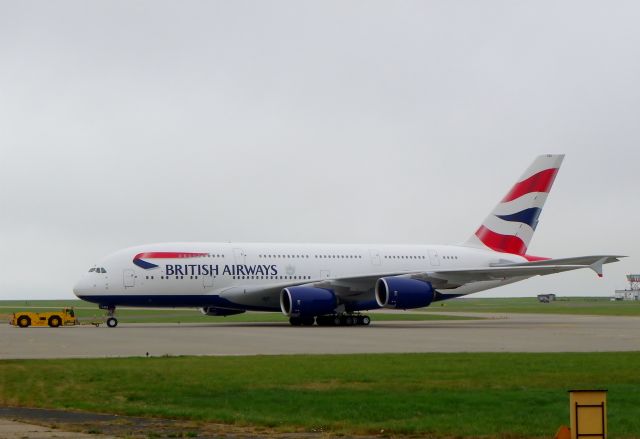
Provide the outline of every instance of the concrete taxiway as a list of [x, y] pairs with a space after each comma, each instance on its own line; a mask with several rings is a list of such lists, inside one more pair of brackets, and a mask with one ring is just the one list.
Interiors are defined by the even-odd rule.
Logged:
[[98, 435], [67, 431], [64, 429], [56, 429], [39, 425], [30, 424], [4, 419], [0, 417], [0, 436], [4, 439], [90, 439], [96, 439], [96, 437], [102, 439], [117, 439], [112, 436]]
[[458, 352], [556, 352], [631, 351], [640, 350], [640, 317], [626, 317], [524, 314], [479, 315], [486, 320], [422, 321], [408, 322], [376, 322], [374, 317], [370, 327], [291, 327], [287, 324], [261, 323], [161, 324], [121, 324], [116, 328], [99, 327], [35, 328], [22, 329], [4, 325], [0, 326], [0, 359], [110, 357], [179, 355], [330, 354], [363, 353]]

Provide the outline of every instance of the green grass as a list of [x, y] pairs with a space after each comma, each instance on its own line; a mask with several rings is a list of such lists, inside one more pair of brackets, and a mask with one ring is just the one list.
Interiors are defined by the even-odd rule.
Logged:
[[[133, 308], [118, 308], [117, 317], [121, 323], [201, 323], [260, 322], [278, 322], [287, 323], [289, 319], [281, 313], [249, 312], [225, 317], [205, 316], [195, 309], [155, 309]], [[99, 320], [104, 318], [105, 311], [98, 309], [97, 305], [93, 305], [80, 301], [0, 301], [0, 321], [8, 321], [12, 312], [30, 310], [36, 312], [42, 312], [54, 310], [60, 310], [65, 307], [74, 307], [76, 314], [81, 321]], [[436, 320], [454, 320], [469, 319], [469, 317], [437, 315], [406, 312], [408, 313], [377, 313], [371, 317], [375, 321], [413, 321]]]
[[433, 304], [429, 307], [421, 309], [421, 311], [436, 312], [444, 311], [449, 312], [476, 312], [499, 313], [532, 313], [555, 314], [594, 315], [629, 316], [640, 316], [640, 301], [612, 301], [605, 297], [561, 297], [550, 303], [541, 303], [535, 298], [484, 298], [478, 299], [472, 298], [454, 299]]
[[8, 405], [74, 409], [142, 416], [153, 416], [221, 422], [242, 425], [265, 426], [288, 431], [308, 431], [321, 428], [335, 433], [402, 434], [442, 437], [539, 438], [552, 436], [560, 425], [569, 423], [567, 390], [574, 388], [608, 388], [609, 433], [611, 438], [640, 437], [640, 352], [633, 353], [485, 354], [415, 354], [395, 355], [195, 357], [67, 360], [0, 360], [0, 404]]
[[[435, 303], [428, 307], [403, 313], [373, 315], [374, 320], [421, 320], [460, 319], [464, 317], [444, 317], [437, 314], [443, 312], [530, 313], [629, 316], [640, 316], [640, 301], [611, 301], [607, 298], [597, 297], [579, 297], [561, 298], [548, 304], [538, 302], [537, 298], [507, 298], [485, 299], [464, 298]], [[226, 317], [216, 317], [204, 316], [194, 309], [126, 309], [118, 308], [118, 317], [122, 323], [215, 323], [242, 322], [287, 322], [286, 318], [279, 313], [248, 313]], [[74, 306], [80, 319], [92, 319], [104, 317], [104, 311], [99, 310], [96, 305], [78, 300], [62, 300], [60, 301], [0, 301], [0, 321], [8, 319], [8, 315], [14, 311], [31, 309], [36, 312], [40, 309], [60, 309], [66, 306]]]
[[19, 309], [33, 307], [37, 307], [54, 308], [59, 309], [65, 307], [92, 307], [97, 308], [97, 305], [92, 304], [81, 300], [0, 300], [0, 307], [6, 307]]

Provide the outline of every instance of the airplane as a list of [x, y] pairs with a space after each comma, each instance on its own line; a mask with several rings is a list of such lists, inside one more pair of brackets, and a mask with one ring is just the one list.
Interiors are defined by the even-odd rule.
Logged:
[[114, 328], [118, 323], [115, 312], [117, 306], [200, 308], [202, 313], [211, 316], [226, 316], [251, 311], [282, 312], [293, 326], [336, 326], [369, 325], [372, 319], [361, 311], [381, 308], [410, 309], [425, 307], [435, 302], [459, 297], [531, 278], [589, 267], [601, 277], [603, 264], [616, 262], [624, 256], [608, 255], [583, 256], [557, 259], [528, 255], [527, 251], [546, 200], [565, 155], [541, 155], [536, 158], [469, 239], [459, 245], [400, 245], [241, 243], [160, 243], [127, 248], [111, 254], [84, 274], [73, 289], [75, 295], [108, 311], [107, 325]]

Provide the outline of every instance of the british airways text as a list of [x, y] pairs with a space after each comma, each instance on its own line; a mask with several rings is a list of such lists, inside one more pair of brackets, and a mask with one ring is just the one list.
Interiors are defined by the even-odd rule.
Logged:
[[214, 275], [269, 275], [273, 276], [278, 275], [277, 265], [222, 265], [224, 266], [209, 264], [167, 264], [165, 267], [165, 275], [201, 275], [205, 276]]

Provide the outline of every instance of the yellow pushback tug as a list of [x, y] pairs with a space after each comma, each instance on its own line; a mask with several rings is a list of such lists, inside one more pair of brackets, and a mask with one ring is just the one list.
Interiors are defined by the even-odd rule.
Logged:
[[47, 312], [37, 313], [28, 311], [14, 312], [9, 324], [23, 328], [31, 326], [47, 326], [51, 327], [68, 326], [74, 326], [79, 324], [78, 320], [75, 315], [73, 308], [65, 308], [61, 311], [55, 312]]

